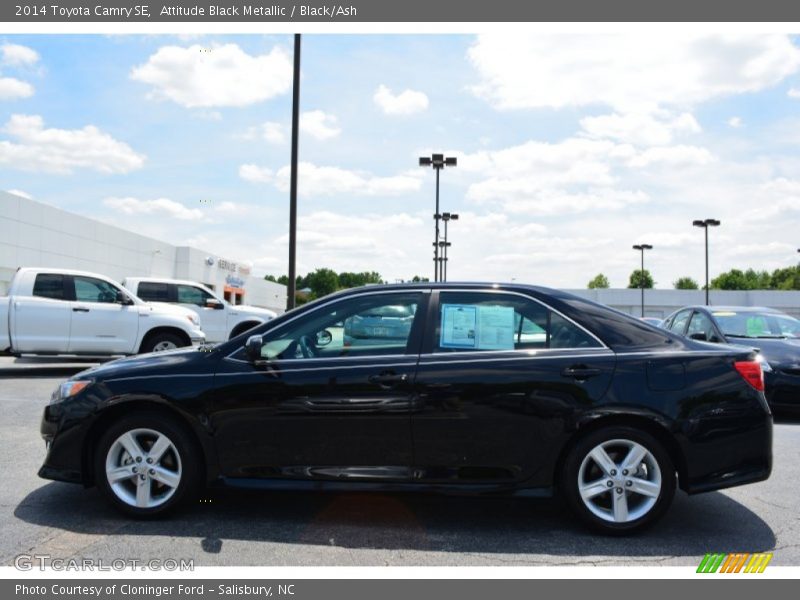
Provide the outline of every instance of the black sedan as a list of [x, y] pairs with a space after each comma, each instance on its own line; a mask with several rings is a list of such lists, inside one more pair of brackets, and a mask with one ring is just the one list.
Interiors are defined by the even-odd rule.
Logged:
[[761, 307], [707, 306], [695, 306], [681, 309], [668, 317], [662, 327], [696, 340], [741, 345], [757, 349], [765, 373], [766, 397], [773, 410], [784, 412], [797, 412], [800, 408], [800, 320], [777, 310]]
[[[55, 390], [40, 427], [48, 449], [40, 477], [97, 486], [112, 504], [131, 515], [150, 516], [164, 513], [212, 482], [245, 487], [438, 492], [542, 497], [559, 493], [580, 519], [604, 532], [621, 533], [640, 529], [665, 514], [677, 485], [691, 494], [764, 480], [770, 475], [772, 419], [763, 392], [763, 373], [751, 349], [709, 346], [654, 327], [609, 308], [560, 291], [517, 284], [418, 284], [364, 287], [329, 296], [292, 311], [218, 346], [124, 358], [78, 374]], [[347, 345], [344, 330], [349, 318], [378, 313], [386, 307], [401, 307], [414, 318], [404, 338], [377, 335], [373, 343]]]

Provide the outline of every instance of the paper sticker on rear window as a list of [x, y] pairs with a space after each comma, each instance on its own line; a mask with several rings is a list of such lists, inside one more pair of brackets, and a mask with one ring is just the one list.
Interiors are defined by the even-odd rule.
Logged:
[[515, 324], [513, 307], [493, 305], [442, 304], [441, 322], [440, 347], [485, 350], [514, 350], [514, 345]]

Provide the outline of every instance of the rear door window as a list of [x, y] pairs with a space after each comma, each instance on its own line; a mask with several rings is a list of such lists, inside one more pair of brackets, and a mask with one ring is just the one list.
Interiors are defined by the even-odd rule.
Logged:
[[65, 290], [64, 275], [58, 274], [53, 274], [41, 273], [36, 275], [33, 290], [33, 296], [58, 300], [67, 300]]
[[603, 348], [602, 344], [584, 329], [534, 300], [512, 295], [476, 292], [441, 292], [434, 346], [434, 352], [527, 350], [544, 349]]
[[140, 282], [137, 290], [139, 298], [146, 301], [163, 302], [170, 302], [169, 286], [167, 283], [153, 282]]

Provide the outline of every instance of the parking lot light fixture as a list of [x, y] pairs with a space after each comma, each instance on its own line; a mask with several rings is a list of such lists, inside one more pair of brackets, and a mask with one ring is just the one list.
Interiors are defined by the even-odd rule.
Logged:
[[449, 259], [448, 254], [448, 248], [452, 245], [448, 240], [448, 224], [450, 220], [459, 220], [459, 215], [456, 213], [443, 212], [442, 219], [444, 222], [444, 251], [442, 273], [442, 281], [447, 281], [447, 264]]
[[716, 227], [720, 225], [721, 221], [709, 218], [702, 220], [693, 220], [693, 226], [703, 228], [705, 233], [705, 303], [707, 306], [710, 304], [709, 299], [709, 250], [708, 233], [709, 227]]
[[645, 305], [644, 292], [645, 288], [644, 265], [644, 254], [645, 250], [649, 250], [653, 249], [653, 246], [649, 244], [637, 244], [633, 245], [633, 249], [641, 252], [641, 263], [640, 278], [641, 300], [641, 316], [644, 317], [645, 315]]
[[436, 185], [435, 208], [434, 218], [435, 222], [434, 255], [434, 267], [435, 265], [434, 281], [440, 281], [439, 271], [440, 273], [439, 244], [439, 222], [442, 217], [439, 211], [439, 190], [440, 172], [445, 166], [450, 167], [457, 167], [457, 157], [446, 157], [440, 153], [435, 153], [428, 157], [419, 157], [419, 166], [433, 168], [436, 173]]

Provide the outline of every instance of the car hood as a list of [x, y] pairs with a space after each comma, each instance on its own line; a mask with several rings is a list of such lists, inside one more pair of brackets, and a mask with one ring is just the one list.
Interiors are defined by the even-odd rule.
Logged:
[[166, 351], [144, 354], [113, 360], [80, 372], [73, 376], [72, 379], [83, 379], [92, 378], [100, 381], [114, 378], [141, 375], [144, 371], [155, 372], [163, 368], [171, 370], [180, 364], [191, 362], [208, 355], [209, 346], [198, 348], [180, 348]]
[[243, 314], [261, 318], [265, 320], [270, 320], [276, 317], [277, 313], [268, 309], [267, 309], [244, 305], [231, 305], [231, 309]]

